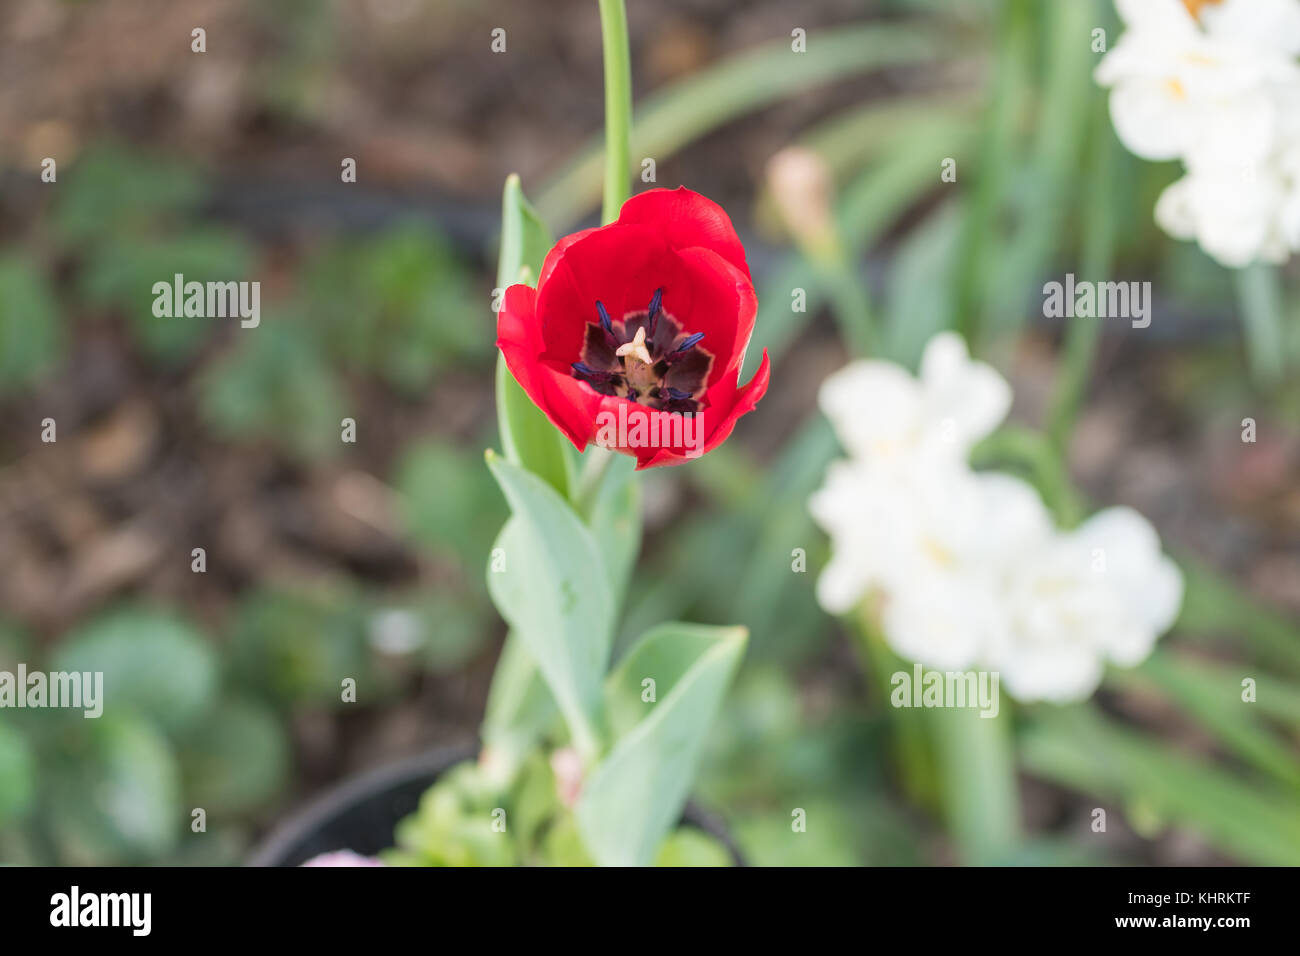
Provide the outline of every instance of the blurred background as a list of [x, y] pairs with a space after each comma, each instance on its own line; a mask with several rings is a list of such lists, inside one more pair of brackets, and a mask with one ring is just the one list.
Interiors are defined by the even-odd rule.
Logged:
[[[536, 3], [457, 0], [7, 0], [0, 20], [0, 669], [101, 669], [115, 691], [100, 721], [61, 711], [0, 711], [0, 863], [239, 863], [257, 837], [331, 782], [435, 745], [472, 743], [504, 630], [487, 597], [483, 568], [506, 509], [481, 457], [495, 442], [493, 274], [502, 181], [514, 171], [557, 236], [595, 222], [600, 196], [601, 63], [599, 21], [591, 0]], [[709, 745], [697, 798], [721, 815], [751, 863], [948, 864], [964, 858], [925, 782], [900, 770], [900, 719], [860, 662], [861, 648], [812, 597], [827, 546], [805, 509], [837, 447], [814, 402], [821, 379], [866, 349], [912, 366], [934, 331], [955, 327], [1014, 384], [1013, 427], [1043, 440], [1000, 445], [998, 462], [1087, 505], [1130, 504], [1150, 518], [1189, 579], [1182, 621], [1145, 666], [1111, 676], [1080, 722], [1065, 724], [1050, 705], [1015, 712], [1023, 839], [1009, 863], [1300, 863], [1300, 386], [1296, 268], [1229, 271], [1154, 226], [1154, 200], [1179, 170], [1132, 159], [1113, 137], [1088, 35], [1118, 26], [1106, 1], [630, 0], [638, 165], [653, 158], [656, 186], [685, 184], [725, 205], [745, 241], [761, 299], [755, 345], [773, 353], [772, 391], [723, 448], [696, 463], [646, 476], [647, 537], [621, 629], [626, 637], [669, 617], [750, 626], [750, 653]], [[1068, 272], [1155, 283], [1151, 328], [1042, 319], [1041, 284]], [[153, 317], [151, 284], [180, 272], [189, 280], [258, 279], [262, 323]], [[817, 156], [834, 240], [811, 243], [769, 188], [769, 160], [792, 145]], [[1259, 704], [1236, 707], [1242, 674], [1259, 679]], [[1107, 834], [1089, 830], [1093, 807], [1112, 807]], [[791, 840], [790, 807], [818, 824]], [[357, 703], [340, 702], [340, 674], [357, 679]], [[209, 832], [190, 832], [190, 809], [202, 806]], [[790, 573], [794, 548], [807, 550], [808, 572]], [[340, 442], [341, 419], [356, 419], [356, 443]], [[40, 181], [43, 158], [57, 159], [57, 182]], [[356, 159], [357, 182], [340, 182], [342, 159]], [[191, 52], [193, 28], [206, 30], [206, 53]], [[956, 159], [956, 183], [940, 180], [943, 159]], [[44, 418], [56, 420], [57, 443], [42, 442]], [[1242, 443], [1245, 417], [1257, 421], [1257, 441]]]

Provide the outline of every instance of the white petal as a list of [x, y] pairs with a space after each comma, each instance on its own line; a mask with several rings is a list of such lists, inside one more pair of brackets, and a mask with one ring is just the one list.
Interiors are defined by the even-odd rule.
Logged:
[[1190, 177], [1186, 176], [1168, 186], [1158, 198], [1154, 213], [1157, 224], [1167, 233], [1175, 238], [1186, 240], [1195, 239], [1197, 232], [1197, 222], [1192, 197], [1192, 185]]
[[1195, 23], [1181, 0], [1116, 0], [1116, 8], [1125, 25], [1133, 30], [1148, 29], [1159, 31], [1188, 31], [1194, 28]]
[[1119, 82], [1112, 90], [1109, 101], [1112, 122], [1120, 140], [1135, 155], [1152, 161], [1161, 161], [1179, 158], [1193, 141], [1200, 118], [1199, 112], [1187, 103], [1185, 96], [1169, 78], [1151, 77], [1134, 77]]
[[1300, 0], [1224, 0], [1224, 2], [1203, 6], [1199, 19], [1209, 34], [1217, 38], [1228, 40], [1293, 57], [1300, 53]]
[[864, 360], [853, 363], [826, 379], [819, 392], [819, 404], [846, 450], [856, 455], [886, 454], [905, 443], [914, 431], [919, 407], [919, 390], [915, 381], [903, 368], [888, 362]]
[[836, 556], [831, 559], [817, 579], [816, 592], [818, 601], [824, 610], [832, 614], [844, 614], [853, 610], [865, 596], [867, 585], [851, 562], [843, 560]]
[[998, 372], [986, 363], [972, 361], [964, 341], [956, 333], [946, 332], [932, 337], [923, 354], [920, 371], [925, 409], [924, 415], [938, 442], [950, 442], [956, 455], [964, 458], [972, 445], [993, 431], [1009, 411], [1012, 399], [1011, 387]]
[[1016, 649], [1011, 658], [990, 664], [999, 672], [1001, 683], [1014, 698], [1027, 702], [1043, 700], [1061, 703], [1087, 699], [1094, 692], [1100, 683], [1104, 668], [1099, 659], [1085, 648], [1063, 646], [1037, 647], [1029, 646]]
[[884, 607], [881, 622], [887, 642], [900, 656], [927, 666], [947, 670], [966, 669], [974, 664], [999, 626], [998, 612], [988, 593], [965, 585], [959, 578], [936, 575], [913, 580], [905, 590], [889, 595]]

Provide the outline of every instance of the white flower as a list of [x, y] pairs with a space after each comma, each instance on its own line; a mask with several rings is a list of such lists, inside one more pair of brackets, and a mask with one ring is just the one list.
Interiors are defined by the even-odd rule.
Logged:
[[1291, 248], [1300, 248], [1300, 223], [1295, 220], [1300, 205], [1300, 193], [1279, 168], [1269, 167], [1235, 169], [1224, 167], [1194, 170], [1168, 187], [1160, 196], [1155, 209], [1155, 219], [1162, 229], [1175, 238], [1197, 241], [1207, 253], [1226, 266], [1240, 268], [1258, 260], [1279, 263], [1286, 261]]
[[[1198, 0], [1192, 0], [1197, 9], [1196, 17], [1211, 35], [1246, 46], [1278, 53], [1290, 57], [1300, 56], [1300, 2], [1294, 0]], [[1127, 0], [1127, 5], [1145, 4], [1146, 0]]]
[[1127, 30], [1095, 70], [1096, 81], [1111, 88], [1110, 109], [1117, 135], [1132, 153], [1151, 160], [1183, 159], [1189, 175], [1170, 187], [1157, 205], [1156, 221], [1175, 238], [1194, 239], [1225, 266], [1240, 267], [1258, 259], [1279, 262], [1300, 247], [1300, 179], [1284, 159], [1300, 140], [1300, 0], [1116, 0]]
[[887, 641], [898, 654], [927, 666], [943, 669], [963, 669], [979, 664], [987, 647], [1000, 641], [1007, 625], [1000, 590], [1001, 570], [1041, 543], [1051, 532], [1051, 520], [1036, 490], [1019, 479], [998, 473], [977, 474], [966, 469], [932, 470], [927, 481], [914, 475], [909, 487], [927, 489], [925, 496], [898, 495], [890, 511], [896, 515], [893, 538], [886, 542], [891, 560], [888, 572], [881, 577], [881, 625]]
[[833, 462], [825, 486], [810, 499], [810, 512], [831, 538], [833, 555], [816, 583], [819, 602], [831, 613], [847, 613], [873, 597], [885, 641], [902, 657], [939, 669], [965, 669], [979, 663], [988, 647], [1005, 644], [1008, 623], [1001, 591], [1006, 567], [1041, 548], [1052, 532], [1051, 520], [1036, 490], [1018, 478], [998, 473], [975, 473], [963, 465], [914, 460], [910, 463]]
[[975, 443], [991, 432], [1004, 418], [1011, 404], [1010, 387], [991, 366], [971, 360], [963, 339], [948, 331], [932, 338], [922, 356], [919, 379], [893, 363], [875, 360], [856, 361], [824, 381], [819, 394], [820, 407], [832, 423], [842, 444], [852, 455], [877, 460], [899, 460], [915, 457], [938, 460], [963, 460]]
[[986, 650], [987, 666], [1000, 672], [1003, 685], [1017, 699], [1065, 701], [1086, 698], [1098, 687], [1106, 660], [1122, 666], [1135, 666], [1148, 656], [1160, 634], [1172, 625], [1181, 604], [1184, 582], [1175, 564], [1161, 553], [1158, 535], [1143, 517], [1129, 508], [1111, 508], [1098, 513], [1073, 532], [1055, 535], [1040, 549], [1009, 565], [1004, 592], [1008, 625], [1001, 640]]
[[1112, 89], [1110, 108], [1117, 135], [1132, 152], [1146, 159], [1163, 160], [1198, 156], [1248, 164], [1264, 158], [1274, 146], [1279, 123], [1280, 104], [1263, 92], [1271, 85], [1285, 83], [1300, 72], [1286, 53], [1261, 47], [1236, 34], [1218, 35], [1201, 28], [1180, 0], [1144, 0], [1118, 4], [1129, 28], [1097, 67], [1096, 80]]
[[[964, 453], [1001, 419], [1010, 403], [1010, 387], [990, 367], [972, 363], [961, 340], [946, 332], [927, 346], [919, 380], [887, 362], [859, 362], [832, 376], [823, 386], [822, 399], [852, 457], [831, 463], [823, 486], [809, 500], [810, 513], [831, 538], [832, 556], [817, 582], [818, 601], [837, 615], [861, 609], [876, 615], [885, 640], [902, 657], [945, 671], [979, 667], [1002, 672], [1003, 687], [1023, 700], [1084, 698], [1096, 688], [1106, 660], [1129, 667], [1143, 659], [1177, 614], [1183, 587], [1177, 568], [1162, 554], [1156, 533], [1138, 513], [1120, 507], [1101, 512], [1074, 532], [1059, 533], [1035, 489], [1011, 475], [972, 472]], [[948, 430], [961, 439], [938, 444], [933, 437], [940, 421], [955, 421]]]

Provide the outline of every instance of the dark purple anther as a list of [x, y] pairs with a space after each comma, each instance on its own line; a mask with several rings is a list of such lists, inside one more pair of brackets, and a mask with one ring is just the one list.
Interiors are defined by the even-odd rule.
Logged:
[[613, 332], [611, 319], [605, 307], [601, 301], [597, 300], [596, 305], [601, 325], [604, 331], [607, 345], [612, 349], [616, 349], [620, 343], [618, 341]]
[[654, 293], [648, 309], [649, 324], [648, 333], [648, 337], [653, 340], [656, 330], [662, 302], [663, 293], [663, 289], [659, 288]]
[[608, 372], [593, 369], [582, 362], [575, 362], [570, 366], [581, 376], [597, 382], [606, 382], [613, 378], [612, 374]]

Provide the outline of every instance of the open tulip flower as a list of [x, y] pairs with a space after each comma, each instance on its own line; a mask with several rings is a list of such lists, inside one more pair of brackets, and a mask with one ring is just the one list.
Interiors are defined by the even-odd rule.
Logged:
[[649, 190], [626, 201], [616, 222], [562, 238], [545, 258], [535, 289], [521, 283], [507, 288], [498, 320], [498, 345], [512, 374], [547, 417], [580, 451], [593, 442], [636, 457], [638, 469], [684, 462], [712, 449], [728, 438], [737, 420], [755, 407], [769, 385], [769, 361], [766, 354], [749, 384], [739, 386], [739, 376], [755, 320], [757, 302], [743, 248], [726, 213], [717, 204], [685, 188]]

